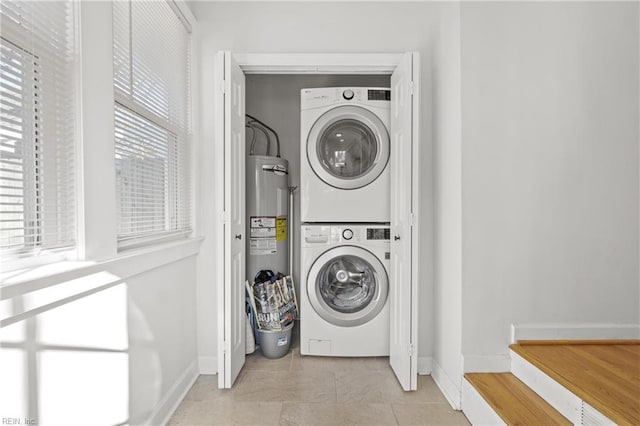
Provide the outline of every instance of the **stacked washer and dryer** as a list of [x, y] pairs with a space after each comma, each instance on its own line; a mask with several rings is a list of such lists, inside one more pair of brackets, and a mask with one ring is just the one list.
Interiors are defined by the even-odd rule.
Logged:
[[385, 356], [389, 354], [389, 327], [390, 191], [389, 155], [390, 90], [386, 88], [341, 87], [302, 89], [301, 94], [301, 268], [300, 328], [301, 354], [325, 356]]

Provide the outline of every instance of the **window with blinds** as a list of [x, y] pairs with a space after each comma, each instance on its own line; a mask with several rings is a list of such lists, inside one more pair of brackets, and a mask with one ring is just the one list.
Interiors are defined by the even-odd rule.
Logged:
[[2, 0], [0, 5], [0, 255], [3, 261], [21, 257], [30, 257], [76, 247], [76, 193], [75, 189], [76, 121], [76, 60], [74, 4], [70, 1], [41, 2]]
[[179, 11], [172, 2], [117, 1], [113, 3], [113, 21], [115, 112], [115, 157], [118, 206], [118, 238], [120, 248], [174, 236], [186, 235], [191, 230], [190, 167], [189, 141], [190, 127], [190, 34]]

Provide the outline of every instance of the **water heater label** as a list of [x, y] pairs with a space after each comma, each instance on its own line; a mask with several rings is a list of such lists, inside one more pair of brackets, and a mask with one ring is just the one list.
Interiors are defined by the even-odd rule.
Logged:
[[251, 238], [249, 246], [249, 255], [268, 255], [277, 253], [277, 243], [275, 238]]
[[276, 238], [276, 217], [250, 217], [250, 238]]
[[287, 221], [286, 217], [278, 217], [276, 220], [276, 237], [277, 241], [285, 241], [287, 238]]

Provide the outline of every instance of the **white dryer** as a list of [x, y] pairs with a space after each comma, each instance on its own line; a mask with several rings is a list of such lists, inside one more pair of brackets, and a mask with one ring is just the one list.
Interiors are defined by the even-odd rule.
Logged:
[[389, 227], [377, 224], [321, 225], [302, 225], [301, 234], [301, 265], [302, 277], [300, 311], [300, 350], [302, 355], [333, 356], [389, 356], [389, 284], [388, 273], [390, 252]]
[[390, 221], [390, 179], [389, 166], [390, 144], [389, 133], [390, 111], [390, 88], [381, 88], [340, 87], [336, 88], [301, 89], [301, 222], [334, 222], [343, 223], [356, 222], [365, 223]]

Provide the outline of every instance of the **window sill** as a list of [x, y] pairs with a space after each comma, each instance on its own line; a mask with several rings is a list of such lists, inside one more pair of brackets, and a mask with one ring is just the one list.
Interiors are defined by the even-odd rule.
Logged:
[[37, 267], [8, 272], [0, 274], [0, 300], [4, 300], [47, 288], [102, 272], [108, 272], [121, 280], [194, 255], [198, 254], [202, 238], [187, 239], [135, 249], [127, 250], [108, 260], [96, 261], [61, 261]]

